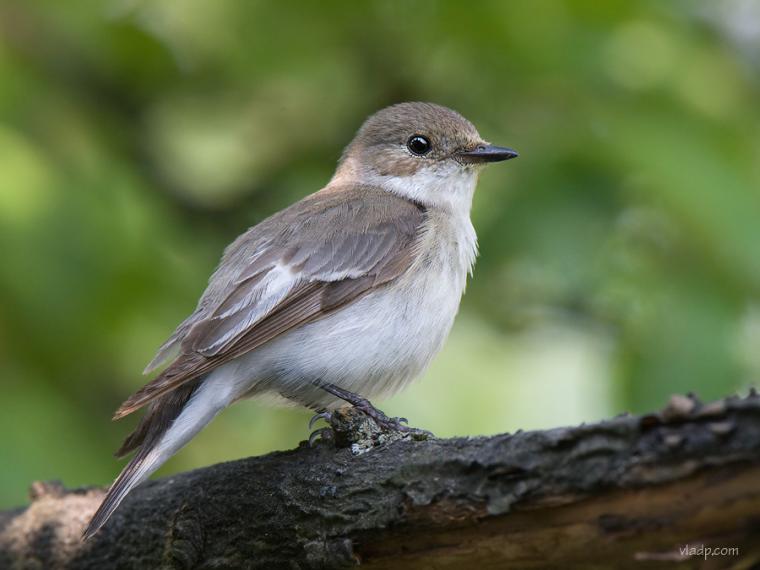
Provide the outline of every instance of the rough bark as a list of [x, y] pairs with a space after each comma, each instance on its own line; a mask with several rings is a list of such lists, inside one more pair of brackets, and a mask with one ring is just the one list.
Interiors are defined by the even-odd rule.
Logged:
[[[83, 569], [126, 568], [342, 568], [361, 564], [368, 568], [749, 568], [760, 559], [760, 398], [753, 393], [745, 399], [731, 398], [705, 405], [684, 396], [674, 397], [662, 412], [645, 416], [623, 416], [591, 425], [484, 437], [422, 440], [378, 434], [370, 421], [351, 411], [334, 416], [335, 440], [196, 470], [148, 483], [135, 490], [101, 532], [85, 544], [79, 538], [86, 521], [104, 495], [100, 488], [66, 490], [58, 484], [37, 483], [32, 486], [30, 507], [0, 514], [0, 568], [60, 568]], [[699, 554], [699, 546], [736, 548], [715, 557]]]

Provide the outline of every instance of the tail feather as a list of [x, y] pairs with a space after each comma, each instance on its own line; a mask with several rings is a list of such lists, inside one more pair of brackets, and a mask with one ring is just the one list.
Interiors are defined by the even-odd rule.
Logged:
[[114, 414], [113, 419], [116, 420], [126, 416], [141, 408], [152, 401], [155, 401], [177, 390], [181, 387], [209, 372], [214, 366], [209, 360], [197, 353], [190, 353], [176, 359], [170, 366], [128, 398]]
[[147, 411], [140, 420], [136, 428], [124, 441], [119, 449], [113, 454], [117, 457], [122, 457], [137, 449], [146, 442], [153, 442], [168, 430], [171, 424], [178, 416], [199, 385], [201, 380], [197, 379], [175, 390], [150, 404]]
[[218, 412], [231, 403], [232, 399], [227, 390], [220, 389], [206, 382], [196, 381], [154, 402], [136, 429], [124, 442], [116, 455], [123, 455], [137, 448], [136, 453], [116, 479], [83, 533], [83, 540], [91, 538], [107, 521], [132, 489], [147, 478], [182, 447], [215, 417]]
[[140, 483], [164, 462], [157, 463], [158, 455], [154, 448], [142, 447], [130, 461], [111, 486], [105, 498], [90, 521], [83, 534], [83, 540], [88, 540], [103, 526], [133, 487]]

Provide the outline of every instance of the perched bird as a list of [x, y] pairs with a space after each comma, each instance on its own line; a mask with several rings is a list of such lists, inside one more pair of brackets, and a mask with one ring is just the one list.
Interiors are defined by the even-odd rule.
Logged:
[[470, 220], [472, 198], [482, 165], [518, 156], [514, 150], [487, 144], [469, 121], [454, 111], [432, 103], [395, 104], [369, 117], [343, 153], [334, 176], [325, 187], [249, 229], [228, 246], [194, 312], [180, 324], [147, 367], [146, 374], [172, 359], [162, 372], [123, 403], [114, 416], [115, 420], [146, 406], [145, 415], [117, 452], [117, 457], [136, 452], [111, 487], [83, 535], [89, 538], [105, 523], [132, 488], [145, 479], [192, 438], [223, 409], [241, 398], [262, 397], [328, 410], [350, 402], [386, 429], [406, 428], [371, 405], [368, 399], [393, 394], [419, 375], [442, 346], [450, 330], [477, 253], [476, 235]]

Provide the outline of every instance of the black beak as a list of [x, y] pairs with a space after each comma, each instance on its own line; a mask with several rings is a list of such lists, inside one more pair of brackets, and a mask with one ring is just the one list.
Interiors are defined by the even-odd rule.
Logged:
[[488, 144], [481, 144], [473, 149], [466, 151], [462, 151], [456, 154], [463, 162], [476, 163], [498, 162], [508, 160], [519, 156], [515, 150], [505, 147], [501, 147]]

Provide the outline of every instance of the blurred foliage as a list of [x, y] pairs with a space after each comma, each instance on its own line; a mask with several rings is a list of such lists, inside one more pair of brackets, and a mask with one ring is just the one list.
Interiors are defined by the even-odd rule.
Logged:
[[[474, 434], [556, 425], [660, 407], [669, 393], [693, 391], [708, 399], [746, 388], [760, 380], [760, 5], [755, 1], [490, 1], [477, 3], [391, 0], [369, 2], [159, 1], [124, 0], [67, 2], [37, 1], [0, 3], [0, 377], [2, 382], [0, 507], [21, 503], [31, 480], [61, 478], [67, 484], [108, 483], [120, 467], [110, 454], [135, 420], [111, 425], [110, 412], [143, 382], [139, 372], [161, 342], [193, 307], [225, 244], [249, 226], [326, 183], [343, 148], [367, 114], [401, 100], [430, 100], [456, 108], [475, 123], [487, 139], [518, 148], [522, 157], [483, 174], [473, 211], [482, 253], [449, 344], [422, 381], [383, 407], [441, 435]], [[164, 473], [293, 445], [307, 435], [306, 412], [272, 410], [247, 402], [233, 406], [170, 463]]]

